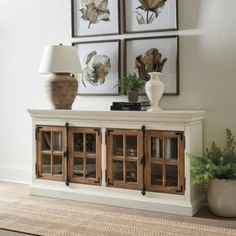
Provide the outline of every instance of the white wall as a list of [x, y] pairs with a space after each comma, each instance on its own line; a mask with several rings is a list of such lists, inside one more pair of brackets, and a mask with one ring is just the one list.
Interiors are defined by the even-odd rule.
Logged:
[[[21, 181], [30, 181], [31, 157], [31, 145], [32, 141], [31, 130], [31, 121], [26, 108], [50, 108], [45, 88], [45, 79], [37, 77], [37, 72], [43, 50], [46, 45], [62, 43], [69, 44], [76, 39], [71, 40], [71, 29], [70, 0], [0, 0], [0, 105], [1, 109], [0, 124], [0, 179], [5, 179]], [[180, 96], [164, 97], [161, 103], [162, 109], [192, 109], [207, 110], [204, 131], [204, 143], [206, 148], [214, 139], [218, 144], [223, 144], [225, 128], [230, 128], [236, 135], [236, 110], [234, 106], [236, 99], [235, 89], [236, 85], [236, 33], [234, 24], [236, 20], [235, 10], [236, 6], [236, 0], [179, 0], [180, 40]], [[95, 97], [78, 97], [72, 109], [108, 109], [112, 101], [118, 98], [110, 97], [98, 97], [94, 103]]]
[[0, 0], [0, 105], [1, 109], [0, 124], [0, 179], [10, 179], [21, 181], [29, 181], [31, 177], [31, 145], [32, 141], [31, 132], [31, 120], [26, 110], [28, 108], [45, 108], [50, 107], [45, 89], [45, 80], [37, 78], [37, 73], [43, 50], [46, 45], [57, 44], [61, 42], [67, 44], [71, 44], [70, 19], [70, 0], [23, 0], [19, 1], [15, 0]]

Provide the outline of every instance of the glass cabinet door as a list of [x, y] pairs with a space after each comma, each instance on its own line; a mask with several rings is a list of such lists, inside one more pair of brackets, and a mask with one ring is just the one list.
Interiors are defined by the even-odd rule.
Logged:
[[71, 182], [93, 184], [100, 185], [101, 179], [101, 134], [100, 129], [88, 128], [70, 128], [70, 151], [71, 155], [70, 166], [70, 176]]
[[154, 131], [146, 131], [146, 168], [145, 172], [146, 174], [147, 190], [174, 193], [183, 193], [184, 189], [184, 136], [183, 132]]
[[114, 129], [110, 130], [107, 130], [107, 150], [108, 148], [107, 157], [107, 174], [108, 174], [107, 178], [108, 186], [136, 189], [140, 188], [140, 175], [141, 167], [140, 169], [141, 147], [141, 136], [139, 130], [127, 130]]
[[65, 176], [64, 154], [65, 150], [66, 143], [65, 134], [65, 127], [56, 127], [44, 126], [38, 128], [37, 139], [37, 177], [40, 178], [56, 180], [63, 180]]

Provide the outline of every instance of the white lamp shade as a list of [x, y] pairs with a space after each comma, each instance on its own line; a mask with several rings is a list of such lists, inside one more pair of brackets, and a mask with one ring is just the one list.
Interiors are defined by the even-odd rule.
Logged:
[[78, 54], [76, 48], [72, 46], [59, 45], [57, 46], [48, 46], [45, 48], [41, 62], [38, 73], [40, 74], [59, 73], [68, 73], [77, 74], [81, 72], [82, 71]]

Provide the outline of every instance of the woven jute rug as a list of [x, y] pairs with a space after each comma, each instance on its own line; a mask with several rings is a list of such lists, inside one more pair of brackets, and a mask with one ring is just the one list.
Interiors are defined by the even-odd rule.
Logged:
[[145, 235], [152, 236], [183, 236], [187, 235], [196, 236], [236, 236], [236, 230], [234, 229], [218, 227], [200, 224], [195, 224], [187, 222], [164, 219], [152, 217], [123, 213], [116, 211], [110, 211], [103, 208], [99, 209], [99, 207], [87, 207], [72, 201], [66, 201], [55, 199], [48, 200], [43, 198], [27, 199], [15, 199], [0, 196], [0, 228], [1, 228], [40, 235], [57, 236], [71, 236], [78, 235], [85, 236], [89, 235], [96, 236], [116, 236], [114, 235], [131, 236]]

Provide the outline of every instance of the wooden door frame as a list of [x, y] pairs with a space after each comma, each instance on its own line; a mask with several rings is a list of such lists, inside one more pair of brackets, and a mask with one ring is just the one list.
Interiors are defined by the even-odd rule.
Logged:
[[[36, 167], [36, 178], [43, 179], [59, 181], [61, 181], [65, 180], [66, 172], [65, 162], [64, 153], [66, 149], [66, 132], [65, 127], [61, 126], [44, 126], [37, 125], [39, 126], [36, 126], [37, 133], [36, 134], [37, 138], [36, 139]], [[62, 175], [54, 175], [53, 172], [53, 142], [52, 133], [55, 132], [61, 132], [62, 134], [62, 149], [61, 153], [62, 157]], [[50, 164], [51, 162], [50, 169], [51, 174], [42, 173], [42, 157], [43, 151], [41, 150], [42, 140], [42, 132], [50, 132], [51, 137], [50, 144], [50, 151], [48, 151], [48, 155], [50, 155]]]
[[[135, 129], [120, 129], [114, 128], [116, 129], [109, 128], [106, 133], [107, 143], [107, 153], [106, 157], [107, 163], [107, 186], [112, 187], [131, 189], [137, 189], [135, 190], [141, 189], [142, 185], [142, 179], [141, 181], [142, 173], [141, 163], [142, 145], [142, 135], [141, 130]], [[126, 141], [125, 137], [128, 136], [137, 136], [137, 159], [133, 158], [126, 157]], [[135, 183], [129, 182], [125, 182], [126, 170], [126, 161], [136, 161], [137, 163], [137, 182]], [[123, 139], [123, 156], [115, 157], [111, 157], [114, 155], [112, 154], [113, 148], [113, 141], [112, 137], [115, 135], [122, 135]], [[113, 163], [112, 165], [113, 160], [121, 160], [123, 163], [123, 181], [114, 181], [113, 178]]]
[[[146, 158], [145, 179], [146, 185], [146, 189], [147, 191], [158, 192], [178, 194], [184, 194], [185, 185], [184, 180], [184, 132], [182, 131], [168, 131], [148, 130], [146, 131], [145, 140], [145, 148], [146, 152], [145, 154]], [[166, 150], [165, 145], [165, 139], [168, 138], [177, 138], [178, 142], [178, 159], [177, 161], [173, 160], [167, 160], [165, 159], [166, 155], [165, 150]], [[151, 137], [162, 138], [163, 138], [163, 159], [161, 160], [151, 160], [151, 152], [150, 147]], [[170, 166], [172, 164], [178, 167], [178, 186], [176, 187], [169, 186], [165, 186], [166, 182], [165, 183], [166, 177], [166, 167], [169, 163]], [[162, 165], [163, 168], [162, 173], [162, 178], [163, 183], [162, 186], [155, 186], [151, 184], [151, 163], [163, 164]]]
[[[86, 184], [97, 185], [101, 185], [101, 172], [102, 174], [101, 167], [101, 128], [95, 128], [75, 127], [70, 127], [69, 134], [69, 150], [70, 154], [69, 163], [69, 172], [70, 182], [75, 183]], [[73, 175], [74, 165], [74, 154], [75, 156], [74, 147], [74, 141], [73, 137], [74, 133], [82, 133], [83, 135], [83, 153], [80, 158], [83, 158], [83, 165], [84, 169], [83, 171], [85, 174], [86, 162], [86, 142], [85, 144], [86, 138], [86, 134], [95, 134], [96, 136], [96, 154], [95, 152], [96, 160], [96, 178], [76, 177]]]

